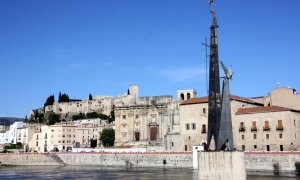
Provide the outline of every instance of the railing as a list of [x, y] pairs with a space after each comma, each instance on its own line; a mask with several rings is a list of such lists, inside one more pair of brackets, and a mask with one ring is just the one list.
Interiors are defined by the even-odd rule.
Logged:
[[257, 132], [257, 127], [251, 127], [251, 132]]
[[244, 127], [240, 127], [239, 130], [239, 132], [245, 132], [246, 130], [246, 128]]
[[276, 130], [279, 131], [283, 131], [285, 129], [281, 126], [278, 126], [280, 127], [276, 126]]
[[263, 131], [270, 131], [272, 129], [268, 126], [264, 126], [263, 129]]

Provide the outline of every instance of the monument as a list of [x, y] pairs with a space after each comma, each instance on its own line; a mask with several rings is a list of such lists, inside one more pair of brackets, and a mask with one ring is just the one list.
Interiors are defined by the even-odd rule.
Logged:
[[[214, 0], [210, 0], [210, 11], [213, 16], [210, 34], [210, 49], [209, 76], [208, 121], [208, 130], [206, 151], [200, 151], [198, 154], [199, 179], [207, 180], [208, 179], [225, 179], [242, 180], [246, 179], [245, 163], [244, 152], [234, 151], [232, 126], [231, 109], [230, 101], [229, 80], [232, 79], [233, 72], [229, 69], [221, 62], [222, 67], [225, 75], [223, 78], [222, 95], [220, 93], [219, 57], [218, 56], [218, 29], [216, 12], [213, 6]], [[212, 140], [214, 140], [214, 151], [210, 150]]]
[[230, 102], [229, 85], [229, 81], [232, 77], [232, 74], [227, 76], [228, 70], [222, 62], [222, 66], [225, 72], [225, 75], [223, 84], [222, 99], [220, 93], [220, 81], [219, 68], [218, 45], [218, 29], [216, 13], [213, 7], [213, 0], [210, 0], [210, 11], [213, 17], [211, 28], [210, 39], [210, 52], [209, 75], [209, 86], [208, 121], [207, 148], [210, 148], [212, 138], [214, 138], [215, 146], [215, 150], [219, 151], [220, 150], [234, 150], [233, 144], [232, 125], [231, 121]]

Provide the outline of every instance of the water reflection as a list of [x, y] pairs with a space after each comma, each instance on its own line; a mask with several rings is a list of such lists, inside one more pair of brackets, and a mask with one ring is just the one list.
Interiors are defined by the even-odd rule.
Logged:
[[[21, 166], [16, 167], [0, 167], [0, 179], [66, 179], [96, 179], [119, 180], [123, 179], [134, 180], [174, 180], [198, 180], [198, 173], [196, 170], [180, 168], [137, 168], [127, 169], [123, 167], [108, 167], [86, 166]], [[264, 174], [250, 173], [247, 178], [249, 180], [273, 180], [294, 179], [298, 179], [292, 175], [276, 176], [276, 177], [271, 174]]]

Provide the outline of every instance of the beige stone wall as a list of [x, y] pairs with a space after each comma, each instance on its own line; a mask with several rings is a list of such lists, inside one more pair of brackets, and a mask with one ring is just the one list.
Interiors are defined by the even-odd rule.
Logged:
[[222, 180], [228, 180], [226, 179], [235, 180], [246, 180], [246, 179], [245, 157], [243, 152], [233, 151], [222, 151], [218, 152], [200, 152], [198, 153], [199, 157], [199, 179], [202, 180], [217, 180], [215, 179]]
[[[300, 143], [299, 139], [300, 135], [300, 113], [289, 111], [282, 111], [280, 112], [270, 112], [262, 113], [248, 114], [236, 115], [235, 122], [236, 126], [234, 130], [234, 134], [235, 144], [238, 149], [242, 149], [243, 144], [245, 146], [245, 150], [254, 151], [260, 150], [265, 151], [267, 150], [267, 145], [269, 145], [271, 151], [280, 151], [280, 145], [282, 145], [284, 151], [291, 150], [300, 150]], [[278, 125], [278, 120], [282, 120], [283, 131], [275, 129]], [[242, 122], [245, 126], [245, 132], [239, 132], [239, 124]], [[268, 131], [264, 131], [265, 121], [268, 121], [271, 129]], [[252, 123], [254, 121], [256, 121], [257, 131], [251, 131]], [[257, 148], [253, 148], [256, 144]], [[290, 146], [293, 142], [293, 147]], [[282, 135], [282, 138], [279, 137]], [[266, 137], [269, 136], [269, 138]]]
[[48, 150], [49, 151], [53, 150], [54, 148], [55, 147], [59, 149], [60, 151], [65, 150], [69, 149], [67, 148], [72, 148], [76, 141], [76, 130], [77, 126], [73, 125], [63, 124], [57, 124], [59, 125], [54, 125], [50, 126], [50, 144]]
[[[198, 103], [200, 104], [180, 105], [180, 118], [181, 146], [179, 150], [182, 151], [186, 151], [184, 150], [190, 151], [192, 150], [192, 146], [202, 144], [203, 142], [207, 142], [207, 135], [208, 125], [207, 121], [208, 117], [208, 104], [206, 103]], [[231, 107], [232, 121], [233, 131], [235, 131], [238, 127], [236, 119], [235, 114], [238, 108], [247, 107], [255, 107], [258, 105], [254, 105], [246, 102], [232, 100], [231, 103]], [[195, 124], [196, 129], [193, 129], [193, 124]], [[215, 144], [211, 143], [212, 147], [213, 149], [214, 145]], [[189, 126], [189, 130], [187, 129], [187, 125]], [[205, 129], [201, 128], [205, 125]], [[235, 137], [234, 140], [235, 142]]]
[[292, 88], [291, 88], [282, 87], [271, 90], [270, 92], [267, 96], [254, 98], [255, 101], [259, 102], [264, 104], [264, 106], [278, 106], [285, 107], [293, 109], [300, 110], [300, 94], [296, 93], [296, 90]]
[[[202, 104], [181, 105], [180, 108], [180, 119], [181, 141], [181, 146], [179, 150], [182, 151], [191, 151], [193, 145], [197, 145], [202, 144], [202, 143], [207, 141], [207, 124], [208, 108], [208, 104], [206, 103], [200, 103]], [[202, 130], [203, 124], [206, 128]], [[187, 128], [188, 125], [188, 130]]]
[[271, 91], [270, 96], [271, 105], [274, 106], [280, 106], [287, 107], [292, 109], [296, 109], [300, 110], [300, 94], [296, 94], [295, 90], [291, 88], [278, 88]]
[[[161, 143], [163, 141], [162, 128], [163, 130], [162, 118], [162, 114], [167, 111], [167, 106], [159, 106], [153, 105], [155, 106], [135, 105], [137, 106], [121, 107], [116, 107], [115, 110], [115, 140], [116, 145], [126, 145], [124, 144], [137, 145], [142, 144], [147, 145], [150, 140], [149, 125], [150, 123], [157, 124], [158, 130], [157, 143]], [[135, 141], [135, 132], [139, 132], [140, 136], [140, 141]]]

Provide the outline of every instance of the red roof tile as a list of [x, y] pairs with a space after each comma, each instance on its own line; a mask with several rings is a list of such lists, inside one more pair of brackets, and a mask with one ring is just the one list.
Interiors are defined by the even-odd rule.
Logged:
[[[208, 96], [203, 96], [205, 97], [193, 98], [192, 98], [182, 102], [180, 105], [188, 105], [193, 104], [208, 103]], [[253, 104], [261, 105], [263, 104], [258, 103], [255, 101], [249, 98], [240, 97], [240, 96], [231, 95], [230, 98], [231, 100], [242, 101], [240, 102], [245, 102]]]
[[267, 106], [265, 107], [260, 107], [244, 108], [239, 108], [235, 114], [238, 115], [244, 114], [259, 113], [273, 112], [286, 111], [296, 111], [288, 108], [276, 106]]

